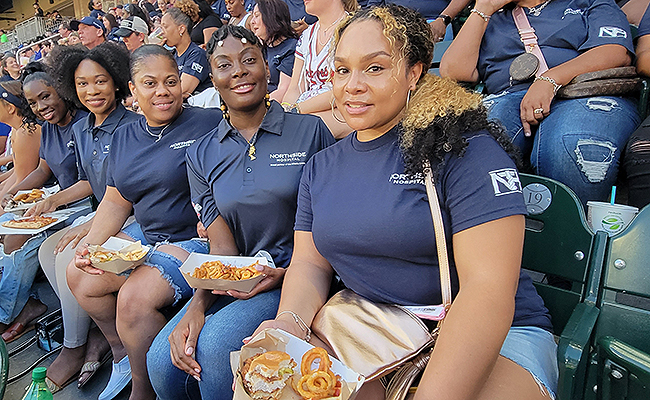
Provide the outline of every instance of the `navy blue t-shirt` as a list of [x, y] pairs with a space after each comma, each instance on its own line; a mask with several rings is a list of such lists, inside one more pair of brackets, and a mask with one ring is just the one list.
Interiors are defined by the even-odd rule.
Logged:
[[168, 126], [153, 128], [148, 126], [144, 118], [133, 123], [121, 126], [114, 133], [109, 156], [107, 179], [107, 186], [116, 187], [123, 197], [133, 204], [135, 219], [141, 226], [148, 243], [152, 244], [167, 240], [172, 242], [190, 239], [197, 236], [196, 227], [198, 220], [190, 202], [190, 193], [185, 162], [186, 148], [218, 125], [222, 118], [221, 110], [190, 107], [184, 109], [179, 117]]
[[644, 36], [645, 35], [650, 34], [650, 5], [646, 10], [639, 24], [638, 31], [638, 37]]
[[[211, 5], [211, 7], [218, 16], [223, 20], [227, 21], [231, 18], [228, 12], [225, 4], [225, 0], [218, 0]], [[249, 12], [253, 10], [255, 4], [255, 0], [245, 0], [245, 9]], [[303, 0], [297, 0], [302, 3]]]
[[133, 122], [143, 117], [133, 112], [129, 111], [122, 105], [118, 104], [115, 110], [111, 112], [100, 126], [95, 127], [95, 116], [91, 113], [81, 122], [73, 127], [73, 134], [76, 147], [76, 159], [78, 171], [78, 179], [88, 181], [91, 186], [94, 195], [97, 200], [101, 201], [105, 193], [106, 187], [106, 178], [108, 161], [107, 158], [110, 151], [111, 143], [114, 131], [120, 126]]
[[[315, 155], [305, 166], [299, 192], [295, 230], [312, 232], [316, 248], [330, 263], [347, 287], [372, 301], [408, 305], [428, 305], [441, 303], [440, 279], [432, 218], [422, 177], [406, 177], [396, 127], [377, 139], [361, 143], [354, 133]], [[448, 156], [438, 175], [436, 186], [441, 202], [441, 209], [446, 230], [454, 297], [458, 290], [458, 279], [453, 256], [452, 235], [472, 227], [508, 216], [527, 213], [515, 164], [487, 132], [479, 132], [467, 136], [468, 145], [464, 157]], [[516, 297], [514, 325], [532, 325], [551, 330], [550, 318], [528, 275], [522, 270]]]
[[174, 48], [172, 52], [176, 60], [178, 66], [179, 74], [185, 73], [195, 77], [200, 81], [194, 92], [200, 92], [211, 86], [212, 84], [209, 77], [210, 71], [210, 66], [206, 56], [206, 52], [195, 43], [191, 42], [189, 46], [183, 54], [179, 56]]
[[292, 21], [296, 21], [304, 18], [306, 23], [311, 25], [311, 24], [315, 23], [318, 19], [314, 16], [306, 13], [303, 0], [282, 0], [287, 4], [289, 8], [291, 19]]
[[[613, 0], [553, 0], [544, 7], [537, 17], [524, 8], [531, 26], [535, 29], [539, 46], [550, 69], [574, 58], [588, 50], [601, 45], [616, 44], [625, 46], [632, 54], [634, 50], [628, 22], [625, 15]], [[517, 81], [510, 83], [509, 70], [510, 65], [515, 58], [525, 51], [512, 16], [512, 9], [504, 9], [493, 14], [487, 26], [480, 49], [478, 63], [478, 70], [481, 80], [485, 82], [488, 93], [497, 93], [507, 89], [511, 91], [526, 90], [532, 81], [522, 83]]]
[[42, 126], [41, 143], [39, 153], [39, 157], [45, 160], [59, 184], [61, 190], [68, 188], [78, 181], [78, 173], [75, 154], [75, 144], [73, 136], [73, 127], [79, 121], [85, 118], [88, 113], [85, 111], [77, 110], [70, 123], [62, 127], [45, 121]]
[[279, 104], [274, 100], [257, 133], [255, 160], [251, 160], [248, 154], [248, 143], [226, 120], [222, 121], [217, 129], [195, 142], [187, 151], [187, 164], [192, 200], [203, 224], [206, 228], [221, 214], [234, 236], [238, 248], [242, 255], [252, 256], [262, 249], [267, 250], [274, 259], [276, 266], [287, 267], [291, 258], [293, 247], [293, 226], [296, 209], [296, 199], [303, 166], [314, 153], [334, 143], [334, 139], [324, 122], [316, 116], [285, 113]]
[[268, 84], [268, 92], [270, 93], [276, 90], [278, 86], [281, 72], [291, 77], [295, 58], [295, 51], [298, 39], [288, 38], [276, 46], [267, 48], [267, 58], [270, 74], [270, 80]]
[[377, 6], [389, 4], [397, 4], [417, 11], [421, 13], [425, 19], [429, 20], [437, 18], [440, 14], [448, 5], [451, 2], [447, 0], [367, 0], [367, 6]]

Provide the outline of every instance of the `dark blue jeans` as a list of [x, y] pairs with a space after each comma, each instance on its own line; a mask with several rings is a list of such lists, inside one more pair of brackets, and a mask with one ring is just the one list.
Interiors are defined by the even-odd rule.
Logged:
[[560, 181], [570, 187], [584, 204], [589, 200], [606, 201], [612, 187], [616, 181], [620, 157], [628, 138], [640, 122], [636, 104], [633, 100], [619, 97], [596, 97], [573, 99], [557, 99], [552, 102], [550, 113], [539, 125], [530, 138], [524, 136], [520, 115], [520, 104], [527, 91], [505, 92], [485, 97], [484, 103], [488, 109], [490, 118], [500, 120], [514, 144], [520, 148], [525, 159], [529, 159], [535, 173]]
[[147, 355], [147, 365], [150, 379], [159, 400], [207, 399], [214, 400], [231, 400], [233, 395], [232, 389], [233, 377], [230, 366], [230, 352], [239, 350], [243, 345], [242, 340], [252, 334], [262, 321], [275, 318], [279, 304], [281, 288], [261, 293], [248, 300], [237, 300], [231, 297], [221, 296], [207, 312], [205, 323], [197, 341], [196, 350], [196, 360], [202, 367], [200, 383], [183, 371], [175, 367], [171, 361], [168, 337], [184, 315], [189, 303], [163, 328], [154, 340]]

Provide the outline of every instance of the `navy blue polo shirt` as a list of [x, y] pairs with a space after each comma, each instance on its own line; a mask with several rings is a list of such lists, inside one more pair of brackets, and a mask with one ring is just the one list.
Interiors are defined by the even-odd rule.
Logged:
[[95, 126], [95, 116], [91, 113], [81, 122], [74, 127], [73, 131], [74, 139], [76, 146], [76, 159], [78, 170], [78, 179], [88, 181], [90, 184], [96, 199], [100, 202], [106, 191], [107, 157], [110, 151], [111, 143], [114, 131], [120, 126], [133, 122], [143, 117], [126, 109], [123, 105], [118, 104], [115, 110], [111, 112], [100, 126]]
[[77, 109], [70, 123], [62, 127], [45, 121], [42, 126], [41, 143], [39, 153], [39, 157], [45, 160], [59, 184], [61, 190], [68, 188], [78, 181], [78, 173], [75, 154], [75, 144], [73, 136], [73, 127], [79, 121], [85, 118], [88, 113]]
[[198, 221], [196, 213], [192, 208], [185, 162], [186, 148], [218, 125], [222, 118], [221, 110], [215, 109], [206, 109], [195, 107], [186, 107], [175, 121], [165, 127], [152, 128], [148, 126], [144, 118], [133, 123], [121, 126], [114, 132], [108, 162], [107, 186], [116, 187], [123, 197], [133, 204], [135, 219], [141, 226], [148, 243], [155, 243], [167, 240], [172, 242], [190, 239], [197, 236], [196, 225]]
[[437, 18], [440, 14], [448, 5], [451, 2], [447, 0], [367, 0], [367, 7], [391, 4], [400, 5], [415, 10], [421, 13], [425, 19], [429, 20]]
[[217, 129], [197, 141], [187, 151], [187, 166], [193, 202], [203, 224], [207, 227], [221, 214], [233, 234], [238, 248], [242, 255], [251, 256], [261, 249], [268, 250], [278, 267], [287, 267], [291, 258], [293, 247], [293, 225], [296, 208], [296, 200], [300, 178], [304, 164], [316, 152], [334, 143], [334, 138], [322, 120], [316, 116], [285, 113], [277, 102], [273, 101], [257, 133], [255, 160], [251, 160], [248, 154], [248, 143], [226, 120], [222, 121]]
[[[373, 301], [406, 305], [428, 305], [441, 303], [440, 277], [433, 224], [422, 176], [406, 176], [396, 128], [374, 140], [361, 143], [354, 133], [315, 155], [305, 166], [299, 191], [295, 230], [311, 232], [317, 249], [330, 263], [347, 287]], [[475, 226], [512, 215], [527, 214], [515, 164], [490, 135], [484, 131], [465, 136], [469, 144], [463, 157], [449, 155], [440, 169], [436, 183], [447, 236], [453, 294], [458, 293], [458, 278], [453, 258], [452, 235]], [[551, 330], [550, 318], [528, 275], [522, 271], [517, 292], [514, 325], [532, 325]]]
[[191, 42], [189, 46], [183, 54], [179, 56], [175, 48], [172, 51], [178, 65], [179, 75], [184, 73], [196, 77], [199, 81], [199, 83], [194, 92], [200, 92], [211, 86], [212, 84], [209, 77], [210, 71], [210, 66], [206, 56], [206, 52], [195, 43]]
[[650, 5], [646, 10], [639, 24], [638, 31], [638, 37], [644, 36], [645, 35], [650, 34]]
[[[574, 58], [588, 50], [601, 45], [612, 44], [622, 45], [632, 53], [634, 52], [629, 25], [625, 15], [613, 0], [553, 0], [542, 9], [538, 16], [529, 13], [529, 9], [525, 8], [527, 18], [536, 32], [538, 43], [549, 67], [552, 68]], [[505, 89], [512, 91], [525, 90], [532, 83], [514, 81], [510, 87], [509, 66], [515, 58], [525, 51], [512, 16], [512, 8], [497, 11], [492, 15], [485, 32], [480, 49], [478, 63], [478, 70], [481, 80], [485, 82], [488, 93], [498, 93]]]
[[291, 77], [295, 58], [295, 50], [297, 43], [297, 39], [292, 38], [288, 38], [276, 46], [267, 48], [267, 58], [270, 74], [270, 80], [268, 86], [268, 92], [270, 93], [276, 90], [278, 86], [281, 72]]

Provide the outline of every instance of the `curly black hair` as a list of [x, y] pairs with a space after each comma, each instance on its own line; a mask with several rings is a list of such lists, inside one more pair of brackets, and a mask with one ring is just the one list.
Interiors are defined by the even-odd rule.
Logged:
[[56, 78], [56, 89], [64, 98], [73, 102], [78, 107], [83, 107], [76, 93], [75, 72], [81, 61], [88, 59], [94, 61], [107, 71], [113, 80], [116, 90], [115, 96], [118, 103], [129, 95], [128, 83], [130, 79], [129, 66], [129, 52], [125, 47], [113, 42], [105, 42], [89, 50], [82, 46], [58, 46], [50, 53], [49, 75]]
[[[64, 102], [68, 111], [77, 109], [76, 105], [72, 101], [68, 100], [58, 92], [56, 82], [46, 71], [45, 66], [40, 62], [37, 61], [28, 63], [24, 68], [21, 74], [21, 80], [23, 88], [33, 81], [41, 81], [47, 86], [53, 88]], [[23, 114], [31, 119], [36, 120], [37, 118], [32, 109], [29, 107]]]
[[217, 48], [219, 42], [225, 40], [227, 37], [232, 36], [238, 39], [244, 39], [252, 45], [256, 46], [262, 50], [266, 61], [266, 57], [265, 46], [253, 32], [241, 26], [226, 24], [213, 33], [210, 39], [206, 45], [206, 54], [209, 61]]

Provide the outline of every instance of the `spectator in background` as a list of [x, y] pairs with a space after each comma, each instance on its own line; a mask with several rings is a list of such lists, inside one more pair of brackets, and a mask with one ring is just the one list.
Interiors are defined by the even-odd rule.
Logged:
[[7, 35], [4, 30], [0, 29], [0, 43], [4, 43], [8, 42], [8, 38]]
[[78, 21], [74, 20], [69, 24], [73, 30], [78, 32], [81, 43], [89, 49], [91, 49], [106, 41], [106, 28], [100, 20], [93, 17], [87, 16]]
[[73, 32], [68, 36], [67, 40], [68, 38], [67, 44], [73, 46], [71, 45], [75, 45], [81, 43], [81, 41], [78, 33], [77, 32]]
[[20, 66], [16, 60], [15, 56], [11, 53], [7, 53], [2, 59], [1, 65], [2, 67], [2, 77], [0, 77], [0, 82], [5, 81], [18, 80], [20, 77], [20, 73], [21, 71]]
[[30, 47], [20, 54], [20, 66], [23, 67], [29, 63], [31, 58], [34, 54], [34, 52], [31, 47]]
[[[633, 133], [628, 141], [623, 158], [622, 164], [629, 190], [628, 199], [628, 203], [640, 209], [650, 203], [650, 116], [643, 121], [638, 129]], [[639, 24], [638, 35], [638, 40], [636, 46], [636, 53], [637, 57], [636, 62], [637, 72], [642, 75], [650, 78], [650, 7], [648, 7], [645, 12]]]
[[139, 16], [142, 20], [146, 22], [150, 30], [154, 28], [151, 20], [148, 14], [144, 12], [144, 10], [136, 4], [128, 4], [123, 7], [124, 13], [123, 20], [131, 16]]
[[257, 0], [251, 19], [251, 29], [266, 47], [266, 55], [270, 76], [268, 84], [268, 90], [271, 99], [281, 102], [290, 84], [295, 56], [295, 52], [298, 36], [292, 28], [289, 8], [286, 3], [281, 0]]
[[41, 59], [42, 59], [43, 55], [41, 49], [41, 45], [37, 43], [35, 43], [31, 48], [34, 54], [30, 57], [30, 62], [33, 61], [37, 61]]
[[88, 4], [88, 8], [90, 12], [91, 17], [99, 19], [106, 14], [102, 9], [103, 6], [101, 0], [90, 0]]
[[117, 20], [122, 21], [124, 18], [124, 13], [123, 6], [121, 5], [117, 5], [113, 10]]
[[106, 39], [112, 41], [119, 41], [119, 38], [114, 34], [118, 29], [118, 24], [114, 16], [109, 13], [107, 13], [100, 18], [104, 26], [107, 33]]
[[146, 23], [140, 18], [136, 16], [131, 16], [121, 22], [119, 28], [115, 33], [116, 36], [120, 37], [130, 52], [132, 52], [144, 44], [148, 44], [148, 37], [149, 29]]
[[250, 13], [246, 9], [244, 0], [225, 0], [226, 8], [230, 17], [228, 20], [228, 24], [242, 26], [250, 30], [250, 26], [248, 22], [248, 18], [250, 17]]
[[209, 78], [210, 68], [205, 51], [192, 41], [190, 36], [193, 24], [191, 17], [198, 7], [192, 0], [177, 0], [172, 8], [168, 9], [161, 21], [161, 25], [166, 45], [174, 47], [173, 54], [178, 66], [180, 76], [183, 95], [184, 99], [195, 93], [201, 92], [212, 85]]
[[434, 41], [451, 40], [453, 37], [450, 24], [457, 14], [465, 8], [470, 0], [367, 0], [367, 7], [373, 6], [391, 4], [396, 4], [413, 9], [421, 13], [428, 22], [433, 34]]
[[[211, 3], [211, 7], [224, 23], [227, 23], [231, 16], [227, 10], [225, 0], [216, 0]], [[245, 4], [246, 10], [252, 10], [255, 4], [255, 0], [245, 0]], [[296, 0], [302, 3], [303, 0]]]
[[521, 6], [537, 36], [537, 40], [549, 69], [538, 76], [531, 74], [528, 79], [515, 80], [510, 74], [510, 66], [525, 50], [513, 18], [514, 4], [508, 5], [509, 0], [477, 0], [474, 10], [442, 58], [440, 69], [441, 75], [459, 81], [484, 81], [489, 96], [485, 98], [490, 118], [499, 120], [505, 127], [508, 134], [537, 174], [557, 180], [569, 186], [583, 203], [591, 200], [606, 201], [617, 178], [620, 155], [630, 135], [640, 121], [635, 100], [620, 96], [599, 96], [565, 99], [556, 96], [558, 89], [580, 74], [629, 65], [634, 51], [628, 22], [619, 7], [612, 0], [555, 0], [547, 3], [542, 0], [522, 0], [516, 4]]
[[334, 74], [332, 62], [330, 56], [330, 46], [336, 26], [348, 15], [358, 9], [358, 3], [354, 0], [313, 0], [304, 5], [306, 10], [309, 14], [319, 17], [319, 21], [308, 28], [301, 34], [296, 50], [291, 82], [283, 99], [284, 108], [293, 112], [318, 115], [323, 119], [335, 138], [342, 138], [352, 131], [346, 123], [340, 121], [335, 117], [331, 91], [332, 85], [331, 80]]
[[198, 6], [198, 12], [197, 19], [192, 21], [196, 24], [192, 27], [191, 37], [193, 42], [203, 47], [209, 40], [214, 32], [216, 32], [223, 24], [218, 15], [210, 7], [205, 0], [193, 0]]
[[33, 7], [35, 11], [34, 15], [38, 17], [44, 17], [44, 12], [37, 1], [33, 5]]
[[59, 25], [58, 32], [61, 36], [62, 39], [66, 39], [72, 32], [69, 21], [64, 21]]

